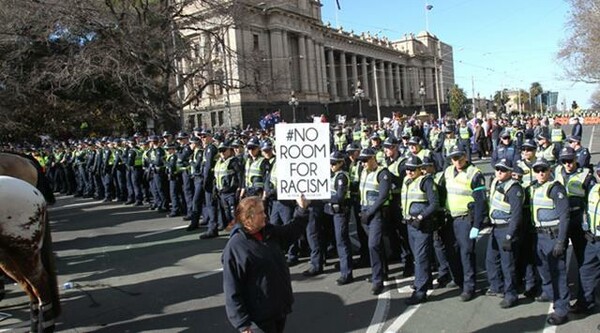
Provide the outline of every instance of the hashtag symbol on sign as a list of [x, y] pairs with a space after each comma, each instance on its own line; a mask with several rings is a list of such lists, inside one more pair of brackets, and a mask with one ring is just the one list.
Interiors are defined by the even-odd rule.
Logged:
[[287, 133], [286, 137], [287, 141], [292, 141], [294, 137], [294, 132], [291, 128]]

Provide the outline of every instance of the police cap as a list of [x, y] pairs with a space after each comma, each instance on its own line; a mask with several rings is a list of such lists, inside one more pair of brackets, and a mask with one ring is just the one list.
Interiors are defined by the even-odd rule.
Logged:
[[197, 144], [201, 141], [200, 140], [197, 136], [192, 136], [190, 139], [190, 143]]
[[362, 150], [358, 158], [358, 159], [362, 161], [366, 161], [375, 156], [376, 155], [375, 151], [371, 148], [366, 148]]
[[253, 137], [249, 139], [246, 145], [246, 147], [251, 149], [258, 148], [260, 147], [260, 143], [258, 138], [257, 137]]
[[330, 157], [330, 163], [332, 164], [336, 164], [345, 160], [345, 155], [342, 153], [338, 151], [336, 151], [332, 153]]
[[236, 139], [231, 142], [231, 147], [234, 148], [241, 147], [243, 145], [241, 141], [238, 139]]
[[269, 140], [263, 140], [260, 144], [260, 149], [263, 151], [268, 150], [272, 150], [273, 148], [272, 142]]
[[416, 136], [412, 136], [414, 137], [411, 137], [407, 144], [410, 145], [420, 145], [420, 138]]
[[496, 163], [494, 167], [497, 169], [499, 169], [505, 171], [512, 171], [513, 169], [513, 165], [512, 160], [504, 158], [503, 158]]
[[380, 136], [376, 133], [374, 133], [368, 138], [371, 140], [377, 140], [381, 141], [381, 140]]
[[205, 129], [200, 132], [200, 136], [212, 136], [212, 131], [209, 129]]
[[427, 155], [423, 157], [422, 161], [422, 165], [425, 166], [432, 166], [434, 165], [434, 161], [433, 160], [430, 156]]
[[500, 134], [501, 139], [502, 138], [510, 138], [510, 136], [511, 136], [509, 131], [505, 130]]
[[213, 138], [218, 141], [224, 141], [225, 138], [224, 137], [222, 133], [218, 132], [214, 134]]
[[549, 136], [547, 132], [546, 134], [546, 131], [542, 131], [542, 133], [538, 134], [536, 138], [538, 140], [549, 140]]
[[185, 132], [182, 131], [178, 132], [178, 133], [176, 137], [178, 139], [184, 139], [189, 138], [189, 135]]
[[418, 156], [414, 155], [410, 157], [409, 157], [406, 162], [405, 165], [406, 169], [409, 170], [414, 171], [414, 170], [423, 166], [423, 162], [422, 161]]
[[148, 137], [148, 141], [151, 142], [158, 142], [159, 140], [158, 136], [156, 135], [152, 135]]
[[524, 175], [524, 170], [522, 168], [518, 166], [514, 166], [514, 167], [512, 171], [513, 174], [520, 175]]
[[563, 147], [560, 152], [559, 156], [559, 160], [561, 161], [568, 160], [574, 160], [576, 156], [574, 149], [570, 147]]
[[447, 126], [446, 127], [444, 131], [447, 134], [456, 132], [455, 131], [455, 127], [453, 126], [449, 126], [451, 125]]
[[570, 135], [569, 137], [568, 135], [567, 141], [572, 142], [581, 142], [581, 137], [579, 136]]
[[452, 146], [448, 154], [448, 156], [449, 158], [458, 157], [465, 155], [465, 151], [458, 146], [457, 145], [453, 145], [455, 146]]
[[532, 166], [533, 169], [549, 169], [550, 167], [550, 163], [544, 158], [538, 158], [534, 163]]
[[402, 139], [410, 139], [410, 137], [409, 133], [405, 132], [403, 132], [401, 136]]
[[198, 133], [202, 132], [203, 129], [200, 127], [195, 127], [193, 130], [193, 132], [198, 132]]
[[[346, 146], [346, 152], [360, 151], [360, 147], [356, 143], [352, 143]], [[385, 143], [384, 144], [385, 146]]]
[[399, 143], [397, 139], [393, 137], [389, 137], [385, 139], [383, 143], [383, 147], [388, 148], [393, 148], [397, 147], [398, 143]]
[[231, 143], [231, 141], [223, 141], [217, 147], [219, 152], [222, 152], [232, 148]]
[[167, 150], [172, 149], [176, 149], [177, 147], [178, 146], [174, 143], [170, 143], [165, 146], [165, 147]]
[[522, 147], [522, 148], [526, 148], [535, 149], [537, 148], [537, 146], [536, 142], [532, 139], [527, 139], [523, 142]]
[[172, 137], [172, 134], [168, 131], [164, 131], [162, 134], [163, 139], [165, 137]]

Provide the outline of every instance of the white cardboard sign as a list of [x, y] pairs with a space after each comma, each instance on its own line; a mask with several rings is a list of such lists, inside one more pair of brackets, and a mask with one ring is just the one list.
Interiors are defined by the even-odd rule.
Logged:
[[330, 199], [330, 132], [328, 123], [277, 123], [275, 127], [275, 140], [277, 184], [277, 194], [278, 200], [296, 200], [302, 193], [308, 199]]

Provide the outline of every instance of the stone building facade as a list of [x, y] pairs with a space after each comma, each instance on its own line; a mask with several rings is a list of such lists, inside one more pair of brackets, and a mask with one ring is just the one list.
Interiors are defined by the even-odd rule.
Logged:
[[[244, 0], [246, 13], [242, 20], [226, 30], [224, 39], [228, 49], [235, 51], [225, 56], [226, 52], [213, 52], [212, 56], [222, 57], [214, 74], [241, 88], [225, 90], [212, 85], [198, 102], [185, 109], [187, 127], [202, 126], [216, 127], [225, 126], [256, 126], [259, 118], [278, 109], [286, 121], [307, 121], [311, 115], [325, 114], [331, 118], [338, 114], [347, 115], [348, 119], [361, 115], [376, 121], [378, 104], [382, 115], [389, 116], [393, 110], [411, 114], [424, 104], [429, 111], [437, 113], [437, 98], [445, 105], [447, 92], [454, 83], [452, 47], [430, 33], [408, 34], [396, 41], [367, 32], [357, 33], [323, 23], [321, 17], [321, 3], [317, 0], [298, 0], [272, 1]], [[200, 44], [210, 43], [211, 36], [195, 36]], [[292, 97], [298, 102], [296, 107], [290, 104]]]

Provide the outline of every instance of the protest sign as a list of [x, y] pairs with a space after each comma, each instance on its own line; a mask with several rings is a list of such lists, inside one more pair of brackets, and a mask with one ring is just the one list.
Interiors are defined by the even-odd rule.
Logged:
[[275, 125], [275, 137], [277, 192], [277, 200], [294, 200], [302, 194], [308, 199], [330, 199], [330, 132], [328, 123], [280, 123]]

